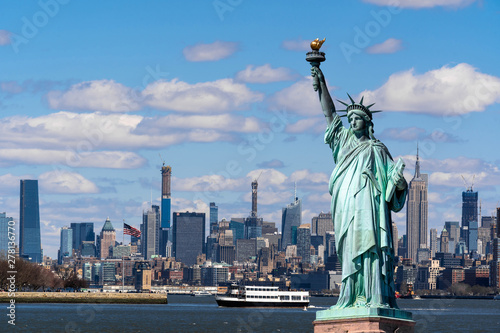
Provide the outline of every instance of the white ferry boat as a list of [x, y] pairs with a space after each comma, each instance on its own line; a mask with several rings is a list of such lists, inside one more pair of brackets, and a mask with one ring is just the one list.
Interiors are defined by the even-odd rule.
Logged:
[[213, 295], [209, 292], [205, 290], [195, 290], [191, 295], [191, 296], [200, 297], [208, 296], [212, 296]]
[[299, 307], [301, 308], [309, 306], [309, 292], [305, 291], [282, 291], [276, 286], [240, 286], [234, 285], [229, 287], [228, 292], [223, 295], [217, 295], [215, 298], [219, 306], [226, 307]]

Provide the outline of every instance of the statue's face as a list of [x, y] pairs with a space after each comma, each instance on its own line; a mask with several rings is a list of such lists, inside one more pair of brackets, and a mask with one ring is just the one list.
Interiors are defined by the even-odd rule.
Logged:
[[366, 126], [365, 120], [359, 115], [358, 115], [354, 113], [349, 117], [349, 122], [353, 131], [356, 132], [360, 132], [365, 130]]

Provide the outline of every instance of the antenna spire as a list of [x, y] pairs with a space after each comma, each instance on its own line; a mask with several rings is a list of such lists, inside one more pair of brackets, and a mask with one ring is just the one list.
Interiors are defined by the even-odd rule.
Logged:
[[296, 182], [294, 182], [294, 202], [298, 201], [297, 200], [297, 193]]
[[419, 152], [418, 141], [417, 143], [417, 152], [416, 157], [415, 174], [415, 178], [420, 178], [420, 167], [419, 156]]

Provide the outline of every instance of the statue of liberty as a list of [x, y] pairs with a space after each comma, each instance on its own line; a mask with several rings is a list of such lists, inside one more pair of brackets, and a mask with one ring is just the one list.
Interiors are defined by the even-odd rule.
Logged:
[[[339, 116], [336, 111], [322, 72], [319, 67], [313, 64], [311, 71], [313, 78], [313, 87], [317, 91], [327, 124], [324, 140], [331, 148], [335, 166], [329, 181], [329, 191], [331, 195], [331, 212], [335, 230], [336, 248], [342, 267], [342, 281], [338, 303], [333, 307], [338, 309], [366, 307], [373, 308], [390, 308], [397, 309], [393, 277], [393, 261], [394, 255], [392, 231], [391, 211], [398, 212], [403, 208], [407, 193], [407, 184], [403, 174], [404, 164], [401, 158], [395, 163], [386, 146], [374, 137], [373, 124], [373, 113], [379, 111], [370, 111], [371, 105], [364, 106], [362, 97], [358, 104], [349, 96], [351, 104], [340, 102], [346, 106], [345, 115]], [[351, 127], [345, 128], [341, 121], [341, 116], [346, 116]]]

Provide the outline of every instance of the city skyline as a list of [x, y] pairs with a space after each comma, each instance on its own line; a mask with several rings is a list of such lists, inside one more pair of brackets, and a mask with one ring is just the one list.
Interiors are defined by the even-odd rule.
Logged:
[[[153, 204], [162, 207], [162, 164], [171, 166], [171, 212], [200, 212], [209, 217], [209, 202], [217, 203], [219, 218], [248, 217], [251, 210], [251, 181], [259, 178], [259, 216], [280, 226], [282, 208], [294, 199], [294, 181], [302, 204], [302, 222], [307, 223], [321, 212], [329, 212], [328, 178], [334, 166], [328, 147], [323, 144], [324, 121], [320, 105], [312, 88], [309, 65], [304, 59], [311, 39], [327, 37], [322, 49], [328, 59], [321, 65], [335, 98], [346, 101], [348, 92], [357, 100], [362, 98], [384, 112], [374, 115], [375, 134], [397, 158], [402, 156], [406, 163], [405, 178], [410, 181], [414, 173], [416, 147], [419, 143], [421, 172], [429, 174], [429, 207], [428, 228], [436, 228], [439, 234], [445, 221], [461, 221], [461, 199], [464, 188], [474, 182], [484, 216], [492, 214], [500, 197], [500, 159], [491, 147], [500, 118], [500, 72], [496, 58], [499, 46], [491, 42], [500, 25], [498, 3], [468, 0], [449, 0], [437, 5], [410, 0], [400, 2], [400, 7], [387, 7], [389, 0], [324, 3], [312, 18], [310, 4], [294, 1], [288, 7], [276, 3], [234, 2], [218, 8], [213, 1], [192, 6], [186, 3], [156, 3], [150, 6], [128, 1], [118, 4], [94, 2], [93, 6], [72, 2], [43, 7], [38, 3], [5, 2], [0, 30], [0, 109], [0, 211], [19, 222], [19, 179], [38, 179], [43, 253], [56, 258], [61, 228], [72, 223], [93, 222], [97, 233], [108, 215], [120, 234], [123, 221], [138, 228], [144, 212]], [[406, 212], [393, 215], [400, 235], [406, 234]], [[462, 22], [474, 22], [473, 30]]]

